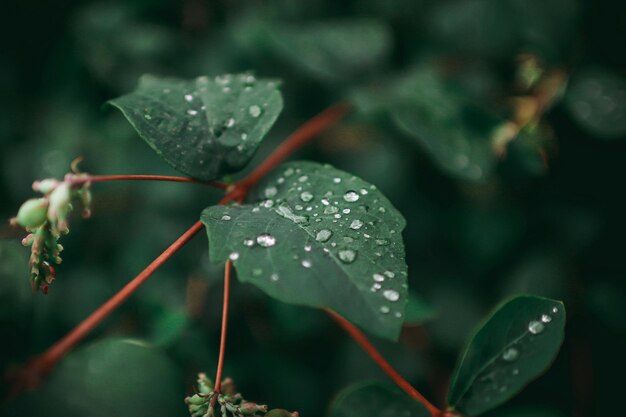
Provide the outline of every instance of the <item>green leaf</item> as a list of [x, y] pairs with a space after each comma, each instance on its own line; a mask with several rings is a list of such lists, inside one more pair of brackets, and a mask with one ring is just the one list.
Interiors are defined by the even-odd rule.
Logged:
[[293, 25], [283, 25], [276, 29], [270, 29], [269, 33], [270, 47], [283, 59], [313, 76], [323, 80], [344, 79], [358, 75], [376, 68], [389, 54], [392, 44], [392, 37], [389, 28], [378, 21], [366, 19], [353, 19], [347, 20], [324, 21]]
[[138, 87], [134, 92], [108, 102], [120, 110], [143, 139], [161, 156], [177, 170], [192, 177], [204, 180], [211, 180], [240, 170], [247, 165], [264, 137], [276, 120], [283, 107], [282, 97], [278, 89], [279, 83], [274, 80], [256, 79], [252, 74], [229, 74], [211, 78], [204, 76], [189, 80], [162, 78], [146, 75], [141, 78]]
[[183, 402], [184, 388], [175, 364], [159, 350], [151, 347], [140, 341], [134, 340], [108, 339], [95, 343], [72, 354], [63, 360], [48, 382], [42, 395], [42, 409], [55, 411], [49, 415], [69, 417], [79, 416], [102, 417], [116, 416], [153, 417], [171, 417], [185, 415], [185, 407]]
[[213, 262], [223, 262], [230, 257], [236, 268], [239, 279], [244, 282], [251, 282], [271, 296], [288, 303], [322, 308], [328, 307], [375, 335], [394, 340], [399, 336], [407, 297], [407, 268], [404, 260], [405, 254], [401, 233], [405, 226], [405, 220], [384, 195], [374, 186], [352, 175], [329, 166], [310, 162], [287, 163], [268, 177], [266, 182], [255, 190], [253, 198], [256, 203], [239, 206], [213, 206], [202, 212], [202, 220], [207, 227], [210, 245], [210, 257]]
[[600, 138], [609, 139], [618, 139], [626, 135], [626, 103], [624, 99], [626, 92], [626, 80], [618, 74], [600, 68], [590, 68], [581, 71], [573, 76], [565, 97], [565, 104], [571, 115], [581, 127], [591, 134]]
[[533, 296], [519, 296], [501, 305], [475, 333], [455, 371], [448, 395], [448, 402], [465, 415], [477, 415], [489, 410], [505, 402], [514, 396], [529, 382], [545, 371], [556, 357], [564, 337], [565, 313], [564, 305], [559, 301]]
[[330, 407], [329, 417], [360, 417], [364, 416], [387, 417], [429, 417], [430, 414], [424, 406], [420, 403], [411, 398], [394, 386], [373, 381], [368, 381], [351, 385], [340, 392]]

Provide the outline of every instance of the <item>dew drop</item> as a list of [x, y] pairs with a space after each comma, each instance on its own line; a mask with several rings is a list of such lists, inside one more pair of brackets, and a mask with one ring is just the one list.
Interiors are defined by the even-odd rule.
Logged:
[[258, 276], [262, 275], [262, 269], [258, 268], [254, 268], [252, 271], [253, 276]]
[[386, 271], [385, 270], [384, 275], [390, 278], [394, 278], [395, 277], [395, 273], [391, 271]]
[[394, 302], [398, 300], [399, 298], [399, 294], [397, 291], [389, 289], [390, 290], [386, 290], [383, 292], [383, 296], [388, 300]]
[[228, 119], [226, 123], [226, 127], [230, 128], [230, 127], [234, 126], [235, 122], [234, 117], [233, 119], [232, 117]]
[[300, 199], [305, 202], [308, 202], [312, 200], [313, 198], [313, 194], [307, 191], [305, 191], [300, 194]]
[[383, 282], [385, 281], [385, 277], [381, 274], [377, 273], [374, 273], [373, 276], [374, 281], [379, 282]]
[[301, 264], [304, 268], [311, 268], [312, 264], [313, 263], [309, 260], [303, 260], [302, 259]]
[[356, 230], [360, 229], [363, 225], [363, 223], [361, 220], [357, 219], [356, 219], [351, 222], [350, 227], [351, 229]]
[[253, 239], [245, 239], [243, 242], [244, 246], [249, 247], [250, 247], [254, 246], [255, 242]]
[[368, 191], [364, 188], [363, 188], [360, 190], [360, 194], [363, 195], [367, 195], [368, 193]]
[[277, 214], [290, 220], [297, 224], [303, 224], [308, 222], [308, 217], [300, 215], [294, 213], [289, 206], [283, 204], [279, 206], [276, 210]]
[[222, 221], [227, 221], [231, 220], [231, 216], [225, 214], [225, 216], [224, 214], [221, 218]]
[[237, 252], [232, 252], [231, 254], [230, 252], [229, 258], [231, 261], [235, 261], [235, 260], [239, 259], [239, 253]]
[[268, 186], [264, 191], [265, 196], [266, 198], [270, 198], [274, 197], [277, 193], [278, 191], [276, 187], [274, 186]]
[[381, 306], [380, 309], [381, 313], [386, 314], [390, 312], [390, 308], [387, 306]]
[[323, 229], [319, 231], [318, 231], [316, 235], [316, 240], [321, 242], [325, 242], [329, 240], [332, 235], [332, 231], [331, 231], [327, 229]]
[[261, 112], [261, 108], [260, 107], [256, 105], [253, 105], [249, 107], [249, 113], [252, 117], [256, 118], [260, 116]]
[[552, 317], [551, 316], [547, 314], [543, 314], [541, 317], [541, 322], [546, 323], [548, 323], [552, 321]]
[[552, 312], [556, 314], [557, 312], [558, 314], [558, 309], [557, 307], [553, 307], [552, 310]]
[[350, 263], [354, 262], [357, 253], [352, 250], [342, 250], [338, 252], [339, 259], [343, 262], [346, 263]]
[[152, 116], [148, 114], [146, 114], [144, 115], [145, 119], [150, 120], [152, 119]]
[[338, 212], [338, 208], [336, 206], [328, 205], [330, 206], [326, 206], [324, 210], [324, 214], [333, 214]]
[[533, 334], [539, 334], [543, 331], [545, 327], [543, 323], [539, 321], [530, 321], [528, 325], [528, 330]]
[[359, 199], [359, 195], [354, 191], [350, 190], [345, 193], [343, 197], [345, 201], [350, 202], [355, 202]]
[[190, 109], [186, 111], [188, 112], [187, 113], [192, 116], [194, 116], [198, 114], [198, 112], [196, 110]]
[[271, 247], [275, 245], [276, 243], [276, 239], [274, 236], [267, 234], [262, 234], [256, 237], [256, 243], [263, 247]]
[[184, 94], [184, 99], [188, 102], [189, 102], [193, 101], [193, 97], [194, 98], [192, 94], [186, 94], [185, 96]]
[[306, 252], [310, 252], [312, 250], [312, 246], [310, 245], [306, 245], [305, 244], [304, 249]]
[[270, 277], [271, 281], [275, 282], [279, 280], [279, 275], [275, 273], [272, 273]]
[[380, 246], [384, 246], [389, 244], [389, 241], [384, 239], [377, 239], [376, 242], [376, 244]]
[[510, 347], [503, 352], [502, 357], [503, 360], [509, 362], [515, 361], [519, 356], [519, 350], [513, 347]]
[[333, 177], [333, 181], [336, 185], [337, 184], [341, 182], [341, 178], [337, 177], [335, 177], [334, 179]]

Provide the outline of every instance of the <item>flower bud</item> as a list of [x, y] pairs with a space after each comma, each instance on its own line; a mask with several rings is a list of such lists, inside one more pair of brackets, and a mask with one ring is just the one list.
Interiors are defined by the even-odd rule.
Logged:
[[245, 402], [239, 406], [239, 410], [237, 411], [243, 415], [253, 415], [257, 413], [257, 412], [261, 412], [263, 413], [267, 412], [267, 406], [265, 405], [260, 405], [253, 403], [249, 402]]
[[48, 208], [48, 201], [44, 198], [39, 198], [37, 199], [29, 199], [20, 207], [16, 219], [17, 223], [22, 226], [28, 228], [35, 228], [41, 226], [45, 221]]
[[33, 190], [36, 191], [40, 192], [44, 194], [47, 194], [54, 190], [58, 185], [59, 181], [55, 179], [46, 179], [39, 181], [35, 181], [32, 186]]

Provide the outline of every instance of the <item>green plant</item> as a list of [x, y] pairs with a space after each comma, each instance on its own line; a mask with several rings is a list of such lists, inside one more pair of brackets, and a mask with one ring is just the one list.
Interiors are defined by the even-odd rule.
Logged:
[[[136, 91], [109, 102], [121, 111], [142, 138], [172, 166], [190, 177], [135, 175], [102, 176], [79, 173], [77, 167], [62, 180], [46, 179], [32, 186], [44, 196], [25, 202], [14, 221], [30, 233], [23, 243], [31, 246], [31, 280], [34, 288], [47, 293], [55, 273], [52, 264], [60, 263], [58, 238], [68, 231], [67, 221], [74, 199], [80, 199], [89, 215], [92, 184], [120, 180], [149, 180], [195, 182], [225, 190], [224, 199], [204, 210], [200, 219], [126, 286], [67, 335], [14, 375], [14, 393], [37, 386], [65, 355], [195, 235], [206, 227], [211, 261], [225, 264], [221, 340], [214, 383], [200, 373], [198, 392], [186, 399], [192, 416], [298, 416], [284, 410], [268, 410], [266, 406], [246, 401], [235, 389], [231, 380], [223, 378], [232, 268], [241, 282], [248, 282], [283, 302], [324, 309], [369, 355], [406, 395], [394, 389], [376, 384], [362, 384], [342, 392], [331, 408], [331, 416], [400, 415], [444, 417], [481, 414], [507, 401], [551, 365], [563, 339], [565, 312], [562, 302], [530, 295], [515, 297], [499, 306], [476, 331], [456, 367], [445, 408], [436, 407], [395, 370], [360, 330], [395, 342], [408, 315], [409, 296], [402, 232], [407, 221], [375, 185], [331, 166], [310, 162], [291, 162], [280, 165], [287, 157], [346, 114], [352, 106], [342, 102], [322, 112], [291, 135], [252, 172], [237, 182], [215, 181], [245, 168], [283, 108], [279, 81], [258, 79], [251, 72], [185, 80], [143, 77]], [[400, 128], [424, 140], [441, 168], [478, 181], [494, 167], [493, 154], [503, 153], [510, 141], [539, 127], [541, 114], [558, 95], [564, 81], [561, 72], [544, 72], [526, 58], [521, 66], [523, 83], [535, 93], [517, 101], [511, 120], [496, 120], [488, 125], [489, 140], [470, 150], [465, 149], [466, 140], [479, 131], [452, 132], [446, 147], [428, 139], [453, 125], [452, 121], [466, 117], [467, 103], [452, 100], [456, 93], [440, 95], [443, 86], [429, 96], [425, 89], [431, 83], [445, 83], [424, 67], [387, 86], [387, 106], [379, 107], [368, 91], [359, 92], [354, 100], [361, 112], [389, 112]], [[445, 115], [426, 103], [432, 100], [449, 110]], [[425, 97], [415, 101], [415, 88]], [[427, 123], [415, 124], [421, 118], [430, 119]]]

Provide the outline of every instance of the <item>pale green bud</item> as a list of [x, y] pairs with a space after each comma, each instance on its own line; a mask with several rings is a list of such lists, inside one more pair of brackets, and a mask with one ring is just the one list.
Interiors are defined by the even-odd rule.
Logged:
[[66, 219], [71, 207], [70, 203], [71, 199], [71, 186], [64, 182], [57, 186], [50, 195], [49, 199], [50, 203], [49, 202], [48, 218], [52, 224], [57, 226], [59, 230], [63, 230], [67, 228]]
[[54, 190], [58, 185], [59, 181], [55, 179], [46, 179], [39, 181], [35, 181], [32, 186], [33, 190], [36, 191], [40, 192], [44, 194], [47, 194]]
[[35, 228], [40, 226], [45, 222], [48, 209], [48, 201], [44, 198], [39, 198], [37, 199], [28, 199], [19, 209], [16, 219], [17, 223], [22, 226], [28, 228]]

